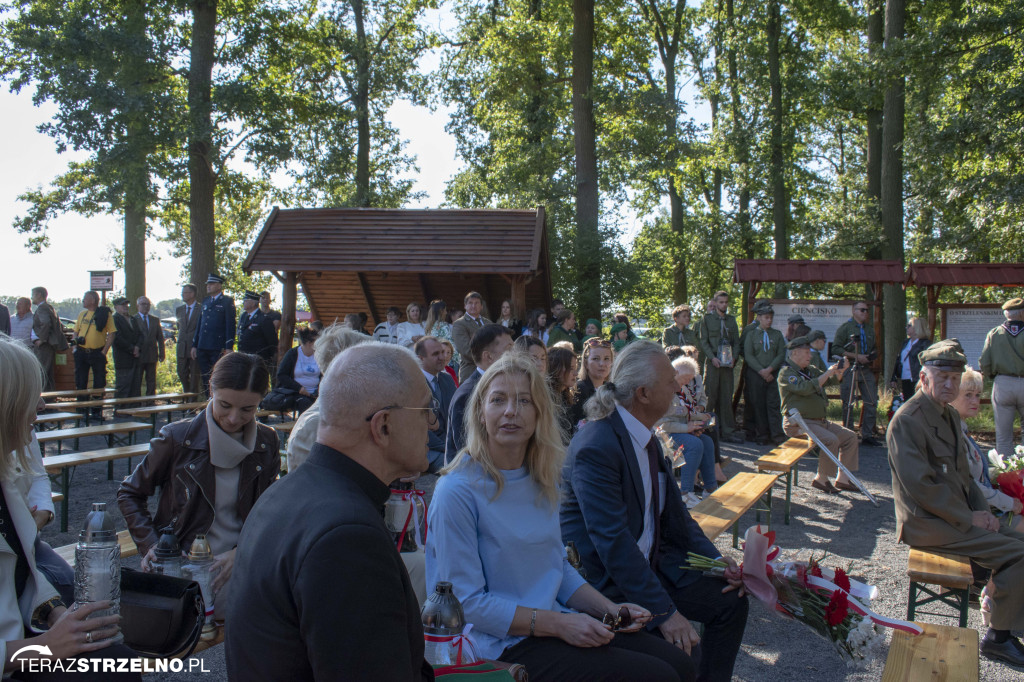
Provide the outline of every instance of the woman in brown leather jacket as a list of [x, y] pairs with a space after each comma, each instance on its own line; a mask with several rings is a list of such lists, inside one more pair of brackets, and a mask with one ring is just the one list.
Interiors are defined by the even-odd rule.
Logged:
[[[151, 442], [149, 452], [118, 490], [118, 504], [142, 556], [142, 570], [147, 570], [155, 555], [153, 550], [162, 528], [171, 525], [183, 550], [187, 551], [197, 533], [205, 533], [215, 558], [213, 588], [216, 595], [231, 576], [238, 536], [245, 520], [258, 498], [276, 478], [281, 467], [276, 431], [255, 420], [258, 405], [268, 390], [269, 374], [263, 361], [255, 355], [233, 352], [220, 358], [212, 370], [210, 381], [211, 398], [206, 408], [195, 417], [166, 425]], [[159, 487], [160, 493], [156, 514], [151, 516], [147, 506], [148, 499]]]

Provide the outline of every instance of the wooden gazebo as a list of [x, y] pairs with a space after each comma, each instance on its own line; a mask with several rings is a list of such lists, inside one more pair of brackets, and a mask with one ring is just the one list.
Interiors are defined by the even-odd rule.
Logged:
[[404, 308], [412, 301], [425, 305], [434, 299], [445, 299], [450, 309], [461, 308], [466, 292], [479, 290], [490, 310], [496, 314], [503, 299], [511, 299], [514, 315], [522, 320], [530, 307], [549, 308], [552, 295], [544, 209], [520, 210], [480, 209], [281, 209], [274, 207], [242, 267], [248, 272], [269, 271], [283, 283], [281, 353], [291, 346], [294, 329], [297, 289], [300, 285], [315, 318], [329, 324], [349, 313], [366, 312], [374, 326], [384, 319], [388, 306]]
[[992, 263], [946, 264], [913, 263], [908, 268], [905, 278], [905, 286], [912, 286], [924, 287], [926, 291], [929, 329], [935, 333], [938, 307], [938, 298], [943, 286], [1019, 287], [1024, 285], [1024, 263]]

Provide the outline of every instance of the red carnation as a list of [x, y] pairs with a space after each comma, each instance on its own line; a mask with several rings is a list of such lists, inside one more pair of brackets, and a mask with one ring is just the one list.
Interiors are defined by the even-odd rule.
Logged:
[[1009, 496], [1020, 500], [1024, 503], [1024, 483], [1022, 483], [1022, 471], [1012, 471], [998, 474], [995, 481], [1000, 491]]
[[838, 587], [847, 592], [851, 591], [851, 585], [850, 580], [846, 573], [841, 568], [836, 568], [834, 571], [834, 576], [833, 583]]
[[832, 592], [832, 594], [828, 604], [825, 609], [825, 617], [829, 626], [834, 626], [838, 625], [844, 621], [848, 614], [848, 602], [846, 594], [840, 591]]
[[813, 562], [810, 567], [809, 574], [815, 577], [823, 578], [823, 575], [819, 565], [817, 562]]

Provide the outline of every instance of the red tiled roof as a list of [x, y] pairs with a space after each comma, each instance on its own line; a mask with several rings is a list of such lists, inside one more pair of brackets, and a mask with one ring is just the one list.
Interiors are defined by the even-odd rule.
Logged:
[[908, 269], [905, 280], [907, 285], [926, 286], [942, 285], [959, 286], [1002, 286], [1011, 287], [1024, 286], [1024, 263], [1003, 263], [955, 264], [931, 264], [913, 263]]
[[734, 282], [850, 283], [901, 283], [904, 278], [903, 269], [899, 261], [891, 261], [835, 260], [831, 261], [744, 259], [737, 259], [734, 263]]

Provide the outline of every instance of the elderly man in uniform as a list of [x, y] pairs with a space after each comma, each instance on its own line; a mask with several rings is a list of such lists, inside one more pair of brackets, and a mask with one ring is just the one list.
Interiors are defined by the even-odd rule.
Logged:
[[[852, 472], [858, 470], [859, 448], [856, 435], [851, 431], [826, 419], [828, 400], [825, 393], [825, 386], [841, 379], [845, 370], [843, 361], [833, 365], [823, 372], [811, 364], [811, 340], [807, 337], [797, 337], [789, 342], [790, 359], [780, 373], [778, 382], [781, 398], [785, 433], [789, 436], [798, 436], [802, 433], [800, 427], [789, 419], [789, 411], [794, 408], [798, 411], [814, 435]], [[843, 472], [839, 472], [834, 486], [829, 478], [837, 474], [838, 466], [822, 451], [819, 455], [818, 472], [811, 486], [832, 495], [840, 490], [854, 491], [859, 490]]]
[[966, 358], [954, 340], [944, 340], [921, 352], [920, 388], [896, 413], [888, 428], [887, 439], [899, 540], [911, 546], [965, 556], [992, 572], [992, 606], [990, 628], [981, 645], [981, 654], [1017, 666], [1024, 666], [1024, 645], [1010, 633], [1024, 629], [1024, 535], [1010, 530], [993, 515], [980, 489], [972, 480], [958, 413], [949, 405], [957, 396]]
[[697, 347], [698, 343], [696, 333], [689, 326], [691, 322], [692, 313], [689, 305], [679, 305], [672, 312], [673, 324], [665, 328], [662, 335], [662, 343], [663, 347], [692, 345]]
[[273, 360], [277, 350], [278, 340], [277, 330], [272, 320], [260, 307], [260, 293], [246, 290], [243, 301], [243, 312], [238, 323], [238, 349], [242, 352], [258, 355], [265, 363], [269, 373], [273, 368]]
[[191, 356], [198, 361], [201, 377], [203, 393], [209, 395], [208, 387], [210, 374], [214, 365], [223, 354], [234, 349], [236, 323], [235, 304], [232, 298], [223, 294], [224, 278], [214, 273], [209, 273], [206, 286], [208, 296], [203, 302], [201, 316], [194, 335]]
[[840, 391], [843, 404], [844, 426], [852, 431], [856, 415], [852, 405], [853, 381], [857, 381], [863, 406], [863, 419], [861, 425], [861, 444], [869, 446], [882, 446], [881, 442], [874, 437], [877, 405], [877, 388], [875, 375], [871, 365], [877, 354], [874, 327], [868, 322], [870, 306], [866, 301], [859, 301], [852, 306], [852, 317], [837, 329], [833, 345], [833, 352], [842, 355], [853, 364], [852, 371], [845, 374], [841, 384]]
[[774, 312], [770, 304], [762, 307], [756, 317], [758, 327], [746, 333], [743, 350], [745, 383], [756, 428], [755, 441], [762, 446], [771, 443], [779, 444], [785, 441], [780, 410], [780, 399], [777, 383], [777, 374], [785, 358], [785, 344], [782, 333], [772, 327]]
[[698, 328], [699, 347], [705, 357], [704, 382], [709, 408], [717, 414], [720, 426], [721, 440], [733, 443], [744, 443], [744, 438], [734, 431], [735, 423], [732, 407], [732, 399], [734, 383], [733, 368], [740, 351], [739, 334], [735, 317], [727, 312], [730, 298], [728, 292], [720, 291], [715, 294], [712, 311], [707, 313], [700, 322]]
[[1011, 455], [1014, 449], [1013, 436], [1015, 418], [1020, 415], [1024, 426], [1024, 334], [1024, 298], [1015, 298], [1006, 302], [1002, 307], [1006, 319], [1002, 325], [991, 330], [987, 336], [979, 362], [981, 373], [993, 379], [992, 403], [995, 420], [996, 448], [999, 453], [1005, 456]]

